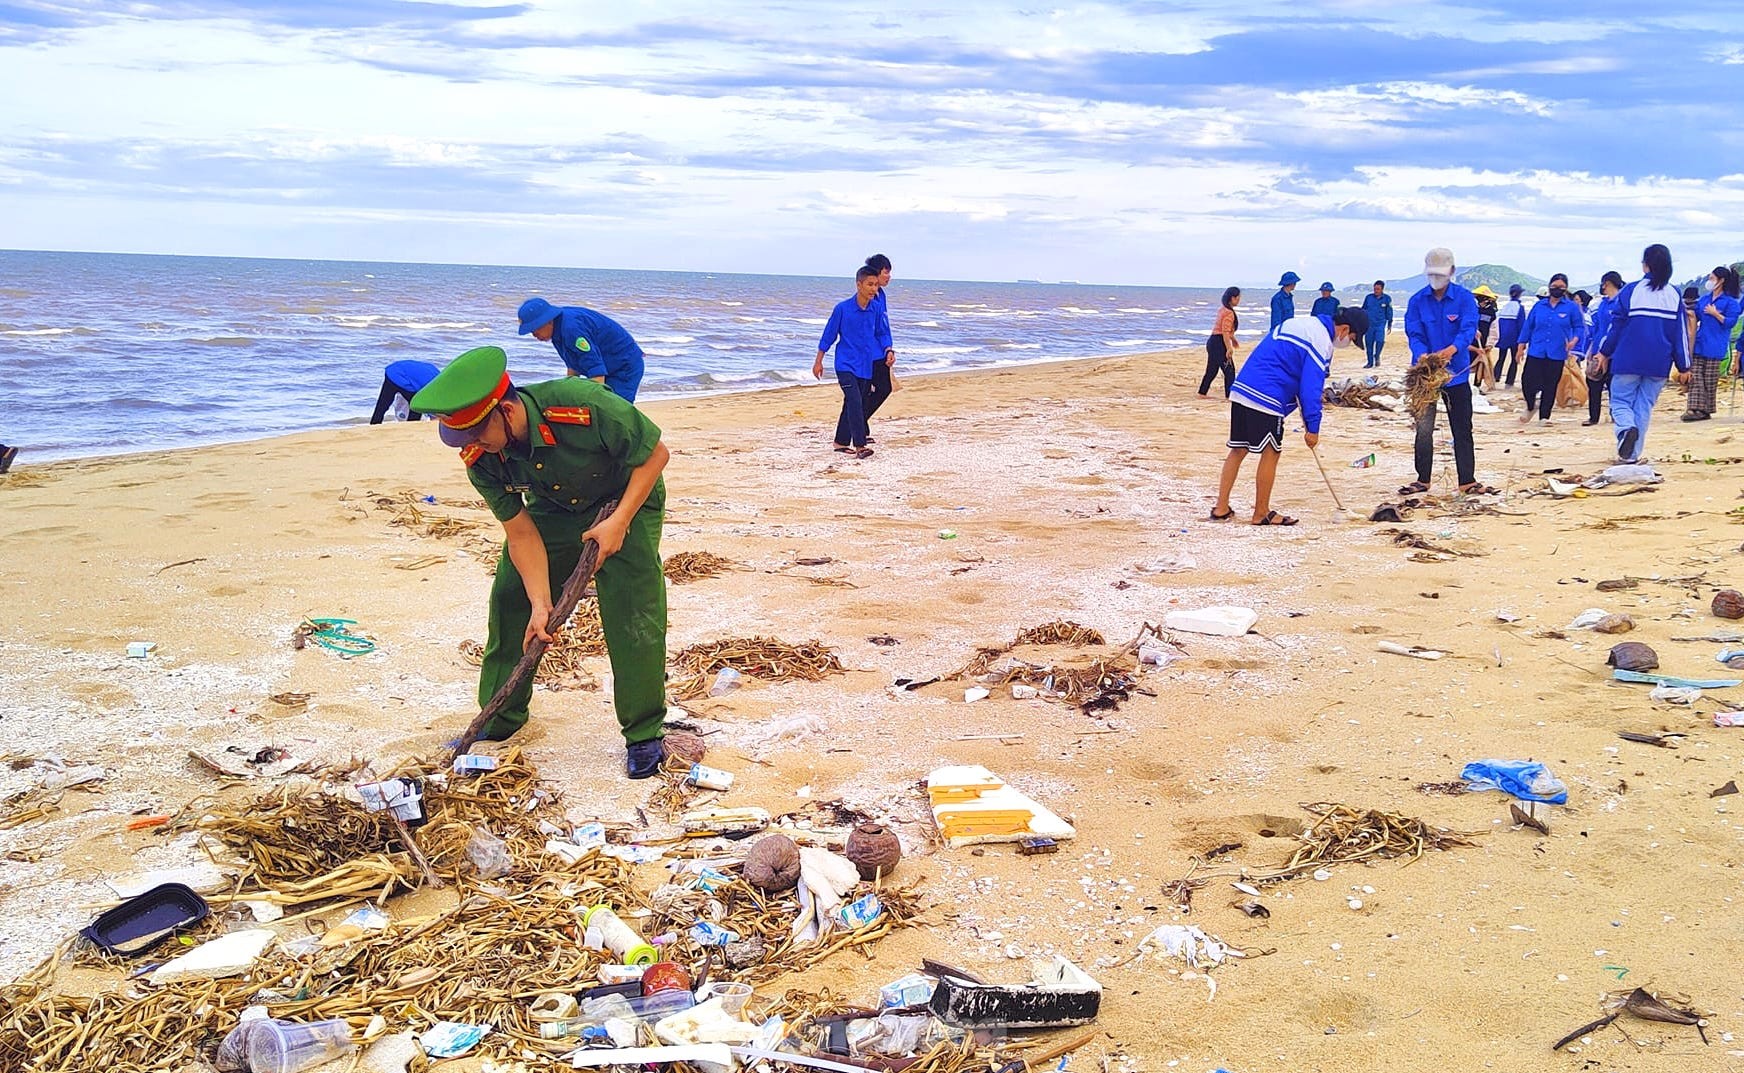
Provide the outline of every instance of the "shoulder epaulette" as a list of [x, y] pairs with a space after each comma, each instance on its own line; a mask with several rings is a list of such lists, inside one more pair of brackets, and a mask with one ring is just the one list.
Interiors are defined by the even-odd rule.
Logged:
[[485, 448], [476, 443], [471, 443], [460, 449], [460, 455], [463, 462], [469, 469], [477, 460], [485, 454]]
[[589, 407], [548, 407], [543, 410], [543, 415], [547, 421], [558, 424], [591, 426], [591, 411]]

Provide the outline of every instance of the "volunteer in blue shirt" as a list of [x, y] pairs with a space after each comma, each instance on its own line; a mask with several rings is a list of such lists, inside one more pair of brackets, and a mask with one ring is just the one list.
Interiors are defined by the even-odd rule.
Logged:
[[1549, 424], [1567, 359], [1575, 354], [1585, 329], [1584, 312], [1568, 292], [1566, 274], [1558, 273], [1551, 277], [1546, 298], [1533, 305], [1521, 330], [1521, 344], [1526, 352], [1521, 381], [1526, 408], [1520, 419], [1522, 424], [1530, 422], [1535, 410], [1541, 424]]
[[1271, 316], [1268, 332], [1274, 330], [1286, 321], [1295, 316], [1293, 292], [1301, 277], [1293, 271], [1286, 271], [1280, 278], [1279, 289], [1272, 297], [1270, 306]]
[[[873, 364], [871, 381], [865, 417], [869, 420], [899, 386], [893, 375], [895, 351], [891, 348], [882, 359]], [[892, 273], [892, 262], [885, 254], [874, 254], [866, 259], [865, 264], [878, 272], [878, 291], [875, 301], [888, 322], [888, 308], [885, 290], [890, 281]], [[874, 439], [868, 434], [867, 443], [873, 443]]]
[[1346, 348], [1368, 332], [1367, 316], [1358, 308], [1340, 308], [1332, 317], [1312, 315], [1288, 320], [1257, 344], [1237, 375], [1232, 391], [1229, 450], [1221, 470], [1218, 498], [1209, 515], [1212, 521], [1227, 521], [1235, 515], [1229, 499], [1242, 464], [1249, 454], [1258, 454], [1255, 503], [1250, 523], [1265, 526], [1295, 526], [1299, 520], [1271, 509], [1269, 503], [1283, 442], [1284, 418], [1300, 406], [1305, 429], [1304, 442], [1310, 449], [1316, 447], [1322, 417], [1324, 389], [1333, 350]]
[[870, 457], [873, 452], [867, 445], [866, 400], [875, 363], [883, 360], [893, 347], [887, 319], [877, 300], [879, 271], [866, 264], [856, 272], [856, 294], [835, 306], [821, 336], [813, 369], [814, 378], [822, 379], [824, 358], [831, 347], [835, 347], [834, 367], [844, 398], [834, 440], [834, 449], [861, 458]]
[[1340, 305], [1334, 294], [1334, 285], [1330, 281], [1321, 283], [1319, 296], [1314, 300], [1310, 311], [1312, 316], [1331, 316], [1335, 314]]
[[1601, 297], [1591, 312], [1585, 366], [1588, 394], [1589, 419], [1583, 422], [1583, 426], [1593, 426], [1599, 422], [1601, 410], [1601, 398], [1611, 382], [1611, 377], [1599, 355], [1599, 348], [1610, 328], [1615, 311], [1616, 297], [1623, 287], [1622, 276], [1615, 271], [1607, 271], [1601, 279], [1600, 289]]
[[1675, 363], [1678, 381], [1688, 382], [1689, 350], [1680, 294], [1670, 283], [1673, 267], [1670, 251], [1661, 243], [1647, 247], [1643, 255], [1644, 279], [1628, 284], [1617, 296], [1608, 332], [1600, 347], [1601, 357], [1611, 377], [1611, 408], [1619, 460], [1626, 463], [1639, 462], [1653, 408]]
[[1369, 327], [1364, 340], [1366, 360], [1365, 368], [1379, 368], [1386, 337], [1394, 326], [1394, 312], [1391, 297], [1386, 293], [1384, 280], [1375, 280], [1372, 293], [1364, 298], [1362, 308], [1368, 319]]
[[[1472, 292], [1453, 282], [1456, 266], [1452, 252], [1444, 248], [1434, 248], [1424, 256], [1426, 285], [1409, 299], [1404, 325], [1411, 353], [1411, 366], [1430, 358], [1444, 362], [1451, 376], [1440, 392], [1439, 403], [1445, 407], [1452, 436], [1459, 493], [1476, 495], [1495, 493], [1475, 478], [1475, 449], [1472, 428], [1471, 346], [1477, 332], [1478, 308]], [[1400, 488], [1401, 495], [1414, 495], [1429, 491], [1434, 459], [1433, 437], [1438, 406], [1433, 401], [1416, 417], [1414, 457], [1417, 481]]]
[[625, 401], [634, 402], [644, 373], [644, 352], [625, 328], [609, 316], [588, 308], [576, 306], [557, 307], [542, 298], [534, 297], [524, 302], [518, 309], [519, 334], [532, 336], [541, 342], [550, 342], [572, 375], [596, 380]]
[[1740, 318], [1740, 283], [1738, 275], [1730, 266], [1715, 266], [1706, 279], [1704, 291], [1696, 306], [1696, 329], [1690, 387], [1686, 412], [1680, 420], [1691, 422], [1710, 419], [1716, 406], [1716, 391], [1720, 369], [1725, 360], [1732, 330]]
[[384, 371], [384, 377], [375, 408], [369, 421], [371, 425], [381, 424], [389, 408], [398, 397], [407, 400], [406, 420], [417, 421], [423, 416], [417, 411], [409, 408], [409, 400], [439, 374], [439, 368], [432, 363], [415, 360], [401, 360], [389, 364]]
[[1522, 299], [1524, 289], [1521, 284], [1516, 283], [1509, 286], [1509, 299], [1499, 305], [1496, 323], [1498, 353], [1494, 375], [1496, 380], [1505, 382], [1508, 387], [1514, 387], [1519, 367], [1518, 349], [1520, 341], [1520, 330], [1524, 321], [1525, 309]]

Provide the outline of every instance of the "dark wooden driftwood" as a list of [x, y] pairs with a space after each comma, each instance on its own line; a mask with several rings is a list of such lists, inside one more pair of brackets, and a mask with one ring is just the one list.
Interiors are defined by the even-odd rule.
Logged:
[[[549, 643], [535, 637], [527, 646], [512, 672], [455, 743], [455, 754], [465, 753], [478, 739], [484, 728], [505, 706], [510, 696], [533, 676]], [[599, 545], [590, 539], [584, 543], [579, 561], [565, 584], [551, 611], [546, 628], [548, 633], [554, 633], [564, 626], [579, 604], [598, 567]], [[594, 521], [596, 527], [617, 509], [618, 501], [613, 499], [601, 507]]]

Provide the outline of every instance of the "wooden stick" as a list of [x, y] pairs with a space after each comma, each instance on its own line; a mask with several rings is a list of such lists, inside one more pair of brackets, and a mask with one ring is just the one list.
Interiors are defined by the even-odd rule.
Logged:
[[1310, 447], [1310, 452], [1315, 461], [1324, 482], [1336, 505], [1340, 511], [1346, 511], [1327, 473], [1315, 448]]
[[397, 828], [401, 838], [413, 859], [418, 865], [430, 886], [440, 889], [445, 887], [444, 882], [437, 876], [428, 860], [418, 845], [411, 830], [405, 821], [390, 810], [388, 814]]
[[[510, 696], [532, 677], [549, 643], [535, 637], [527, 646], [512, 672], [455, 743], [454, 754], [463, 754], [477, 741], [484, 728], [506, 705]], [[547, 633], [553, 633], [564, 625], [575, 610], [598, 567], [599, 546], [595, 541], [584, 542], [580, 559], [567, 581], [547, 620]], [[595, 527], [608, 518], [617, 507], [617, 500], [612, 500], [601, 507], [594, 522]]]
[[1064, 1042], [1050, 1047], [1038, 1054], [1026, 1056], [1024, 1060], [1024, 1070], [1035, 1070], [1044, 1064], [1087, 1045], [1097, 1034], [1097, 1030], [1090, 1029], [1070, 1038]]

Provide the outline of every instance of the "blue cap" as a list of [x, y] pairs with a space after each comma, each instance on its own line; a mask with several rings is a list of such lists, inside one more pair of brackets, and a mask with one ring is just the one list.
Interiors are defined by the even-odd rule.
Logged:
[[1524, 289], [1521, 284], [1515, 283], [1510, 286], [1509, 293], [1511, 298], [1518, 297], [1522, 294]]
[[525, 301], [518, 309], [519, 327], [518, 335], [526, 335], [555, 319], [560, 314], [560, 310], [541, 297], [534, 297]]
[[1279, 286], [1284, 286], [1299, 283], [1301, 278], [1298, 274], [1292, 271], [1286, 271], [1280, 279]]
[[1333, 284], [1330, 282], [1323, 282], [1319, 289], [1323, 291], [1331, 291], [1335, 289]]

